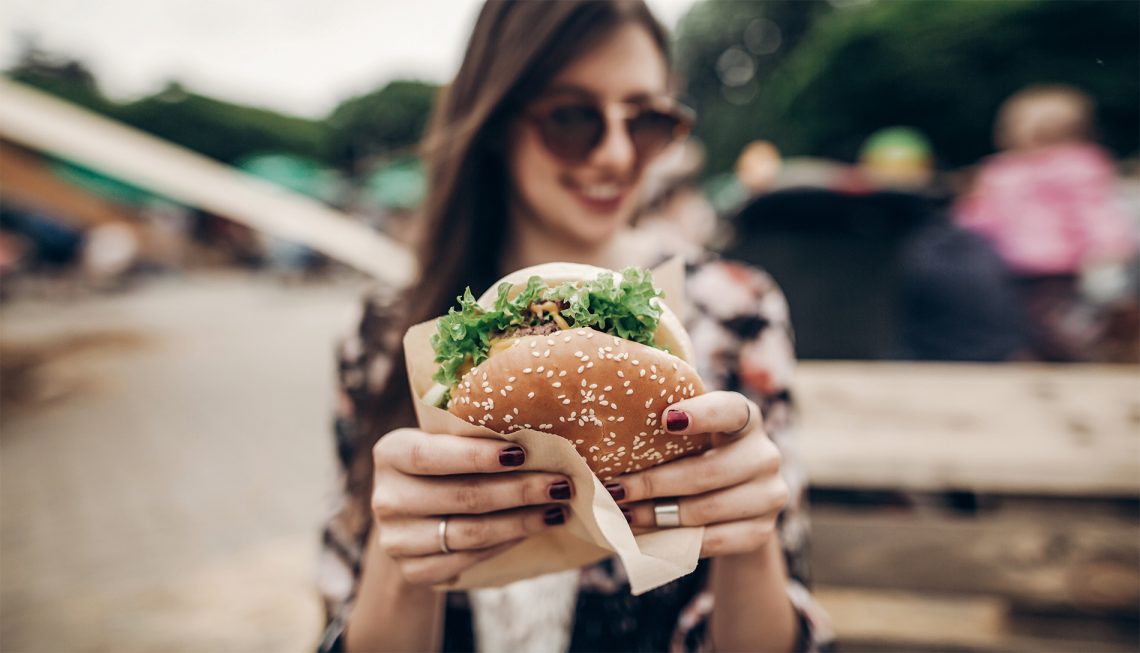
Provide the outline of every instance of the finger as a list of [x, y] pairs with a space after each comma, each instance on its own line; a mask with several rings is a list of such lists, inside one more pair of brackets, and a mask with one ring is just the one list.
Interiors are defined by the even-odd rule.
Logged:
[[519, 445], [496, 439], [428, 433], [414, 429], [400, 429], [387, 434], [379, 440], [374, 448], [374, 461], [377, 467], [389, 466], [407, 474], [424, 475], [445, 475], [501, 472], [514, 470], [525, 462], [525, 451]]
[[724, 446], [699, 455], [676, 460], [642, 471], [622, 476], [606, 484], [606, 489], [623, 504], [652, 498], [696, 495], [736, 485], [763, 475], [772, 475], [779, 469], [781, 458], [778, 448], [767, 437], [749, 437], [735, 440]]
[[724, 433], [738, 436], [746, 434], [762, 427], [759, 408], [750, 400], [738, 392], [715, 391], [675, 403], [665, 410], [661, 420], [669, 434], [684, 435], [710, 433]]
[[761, 548], [775, 536], [777, 520], [773, 517], [764, 517], [750, 520], [726, 523], [706, 527], [703, 537], [700, 557], [704, 558], [753, 552]]
[[[521, 539], [566, 522], [566, 508], [559, 506], [544, 506], [500, 512], [478, 517], [458, 516], [447, 517], [447, 524], [444, 532], [447, 548], [453, 552], [480, 550]], [[442, 553], [440, 537], [440, 524], [442, 517], [407, 519], [384, 523], [379, 529], [378, 541], [384, 553], [393, 558], [426, 556]]]
[[395, 517], [464, 514], [482, 514], [528, 506], [569, 501], [574, 493], [573, 483], [563, 475], [541, 472], [520, 472], [515, 474], [471, 475], [444, 477], [426, 477], [387, 475], [378, 480], [373, 494], [372, 505], [377, 517], [382, 520]]
[[468, 568], [479, 562], [504, 552], [522, 540], [514, 540], [489, 548], [479, 550], [426, 556], [401, 558], [397, 561], [403, 575], [408, 582], [413, 584], [432, 585], [450, 581]]
[[[741, 484], [726, 489], [678, 499], [679, 517], [682, 526], [700, 526], [752, 519], [767, 515], [776, 515], [786, 504], [788, 497], [788, 488], [778, 475], [766, 481]], [[654, 510], [655, 501], [644, 501], [621, 506], [628, 510], [631, 526], [652, 528], [657, 526]]]

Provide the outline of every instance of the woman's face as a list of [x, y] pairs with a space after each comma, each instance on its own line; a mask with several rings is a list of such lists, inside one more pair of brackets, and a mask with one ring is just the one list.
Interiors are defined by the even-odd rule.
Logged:
[[667, 69], [665, 60], [648, 31], [640, 25], [630, 24], [620, 28], [557, 75], [533, 105], [546, 106], [593, 104], [601, 109], [606, 118], [605, 136], [581, 163], [569, 163], [550, 153], [544, 144], [533, 121], [523, 116], [512, 125], [508, 164], [513, 185], [515, 209], [519, 219], [534, 221], [543, 231], [579, 246], [601, 245], [628, 222], [637, 208], [646, 161], [640, 160], [625, 129], [625, 119], [648, 99], [661, 97], [666, 91]]

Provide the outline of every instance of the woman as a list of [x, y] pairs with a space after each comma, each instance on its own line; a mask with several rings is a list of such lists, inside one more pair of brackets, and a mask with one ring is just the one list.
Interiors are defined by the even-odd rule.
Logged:
[[625, 229], [637, 207], [645, 164], [686, 130], [687, 117], [667, 96], [669, 76], [665, 35], [641, 2], [507, 2], [489, 2], [479, 16], [461, 70], [439, 101], [426, 144], [430, 173], [420, 249], [422, 279], [397, 301], [371, 301], [357, 337], [346, 343], [341, 368], [344, 391], [337, 443], [346, 474], [346, 502], [326, 529], [322, 582], [331, 621], [321, 648], [332, 650], [471, 650], [477, 646], [489, 650], [652, 650], [719, 647], [724, 650], [788, 650], [826, 645], [823, 621], [802, 584], [804, 521], [799, 505], [800, 481], [776, 451], [788, 424], [791, 351], [784, 300], [766, 276], [742, 266], [707, 261], [689, 266], [688, 290], [695, 301], [688, 326], [699, 350], [701, 374], [709, 387], [747, 391], [764, 409], [739, 392], [716, 392], [676, 404], [668, 422], [675, 433], [720, 432], [714, 452], [617, 479], [608, 488], [636, 526], [654, 526], [656, 502], [676, 502], [682, 525], [709, 524], [697, 572], [641, 597], [630, 597], [620, 564], [610, 561], [582, 570], [524, 581], [505, 588], [444, 595], [430, 588], [543, 528], [559, 528], [573, 487], [559, 474], [510, 471], [525, 459], [526, 451], [503, 441], [422, 433], [416, 429], [398, 338], [407, 326], [443, 314], [468, 284], [477, 293], [508, 271], [547, 261], [578, 261], [613, 268], [650, 262]]

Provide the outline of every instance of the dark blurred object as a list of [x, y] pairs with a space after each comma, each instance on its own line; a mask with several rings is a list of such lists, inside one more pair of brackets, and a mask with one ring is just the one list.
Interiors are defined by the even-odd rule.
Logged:
[[1006, 271], [987, 244], [957, 228], [942, 215], [939, 201], [920, 195], [896, 192], [880, 192], [858, 195], [819, 189], [788, 189], [755, 198], [735, 216], [737, 235], [725, 254], [766, 268], [787, 294], [796, 335], [797, 356], [810, 359], [899, 359], [977, 361], [1002, 361], [1019, 355], [1026, 343], [1025, 325]]

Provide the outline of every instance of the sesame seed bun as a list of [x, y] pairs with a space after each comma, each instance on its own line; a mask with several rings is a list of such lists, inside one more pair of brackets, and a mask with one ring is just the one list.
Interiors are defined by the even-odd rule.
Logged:
[[664, 431], [662, 411], [675, 402], [704, 393], [704, 388], [694, 368], [683, 359], [668, 352], [586, 328], [578, 328], [550, 334], [520, 337], [465, 374], [453, 391], [449, 411], [467, 421], [504, 433], [525, 428], [556, 434], [571, 441], [595, 473], [604, 480], [706, 449], [712, 444], [708, 436], [676, 436]]

